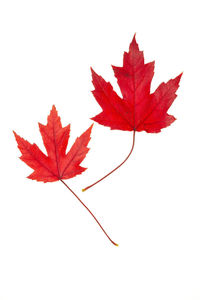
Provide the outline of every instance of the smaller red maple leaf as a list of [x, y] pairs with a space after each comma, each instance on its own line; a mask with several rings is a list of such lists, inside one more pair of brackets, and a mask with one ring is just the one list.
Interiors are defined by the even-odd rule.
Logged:
[[29, 179], [45, 182], [52, 182], [60, 180], [89, 212], [106, 235], [113, 244], [117, 246], [117, 244], [112, 241], [99, 222], [89, 209], [80, 199], [75, 193], [63, 180], [71, 178], [84, 172], [86, 169], [80, 165], [86, 156], [89, 150], [87, 146], [90, 140], [90, 137], [93, 124], [79, 137], [78, 137], [67, 154], [66, 151], [70, 134], [70, 125], [62, 128], [61, 122], [55, 107], [54, 105], [48, 117], [47, 125], [43, 125], [39, 123], [39, 127], [43, 142], [47, 152], [47, 155], [42, 152], [36, 144], [32, 144], [25, 140], [14, 132], [18, 147], [23, 156], [19, 158], [35, 171], [28, 176]]
[[150, 92], [151, 83], [154, 73], [154, 62], [146, 63], [144, 61], [143, 51], [140, 51], [134, 35], [134, 37], [129, 48], [129, 52], [125, 52], [124, 54], [122, 67], [112, 67], [123, 97], [119, 96], [113, 89], [112, 85], [92, 70], [92, 81], [95, 89], [92, 92], [96, 100], [102, 109], [102, 112], [92, 118], [92, 120], [102, 125], [109, 127], [113, 130], [133, 131], [133, 142], [131, 150], [125, 160], [118, 166], [106, 175], [96, 182], [82, 190], [85, 191], [104, 179], [124, 164], [129, 157], [133, 150], [135, 139], [135, 131], [145, 131], [148, 133], [157, 133], [174, 122], [175, 121], [175, 117], [166, 113], [172, 104], [176, 97], [176, 94], [182, 74], [181, 74], [165, 83], [161, 83], [153, 93]]
[[66, 150], [70, 134], [70, 125], [62, 127], [61, 123], [60, 118], [57, 113], [55, 106], [53, 106], [48, 119], [47, 125], [43, 125], [39, 123], [39, 127], [40, 131], [48, 156], [47, 156], [40, 150], [36, 144], [31, 144], [27, 141], [22, 138], [14, 132], [18, 147], [22, 154], [23, 155], [19, 158], [23, 161], [30, 167], [35, 171], [27, 177], [30, 179], [46, 182], [50, 182], [57, 181], [63, 179], [69, 179], [81, 173], [87, 169], [79, 166], [84, 159], [89, 150], [87, 146], [90, 140], [90, 136], [93, 124], [81, 135], [81, 136], [77, 138], [73, 145], [66, 155]]

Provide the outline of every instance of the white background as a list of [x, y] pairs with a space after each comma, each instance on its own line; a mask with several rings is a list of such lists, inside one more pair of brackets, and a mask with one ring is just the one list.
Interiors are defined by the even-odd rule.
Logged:
[[[160, 300], [200, 300], [200, 194], [199, 190], [200, 148], [199, 118], [200, 102], [199, 88], [200, 76], [199, 10], [197, 1], [107, 1], [43, 1], [20, 1], [1, 0], [0, 5], [0, 99], [1, 103], [0, 192], [0, 300], [65, 300], [93, 299]], [[64, 124], [72, 123], [70, 145], [91, 123], [89, 118], [100, 112], [100, 108], [90, 92], [92, 88], [90, 65], [119, 91], [110, 64], [121, 66], [123, 51], [127, 50], [135, 31], [140, 48], [144, 51], [146, 62], [156, 60], [155, 74], [152, 85], [152, 92], [162, 81], [166, 81], [184, 71], [177, 97], [170, 111], [178, 120], [158, 134], [137, 133], [134, 154], [121, 169], [94, 188], [84, 193], [80, 190], [109, 171], [124, 159], [131, 147], [132, 136], [130, 132], [117, 131], [95, 124], [90, 145], [91, 149], [82, 165], [89, 168], [84, 174], [68, 181], [69, 185], [94, 212], [113, 239], [120, 244], [115, 248], [99, 229], [89, 214], [61, 183], [40, 183], [26, 179], [32, 170], [18, 159], [20, 155], [12, 133], [13, 129], [31, 142], [35, 142], [44, 150], [38, 128], [37, 122], [45, 123], [52, 105], [55, 104]]]

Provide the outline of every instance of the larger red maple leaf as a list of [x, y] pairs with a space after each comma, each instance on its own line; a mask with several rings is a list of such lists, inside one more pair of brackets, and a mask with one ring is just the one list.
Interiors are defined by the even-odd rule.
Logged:
[[28, 176], [29, 179], [46, 182], [52, 182], [60, 180], [80, 202], [92, 216], [108, 238], [114, 245], [119, 246], [114, 242], [113, 242], [99, 222], [94, 215], [75, 193], [63, 180], [71, 178], [81, 173], [87, 169], [79, 165], [81, 164], [89, 150], [87, 146], [90, 140], [90, 136], [93, 124], [79, 137], [76, 140], [67, 154], [66, 153], [70, 132], [70, 125], [62, 128], [61, 122], [56, 110], [55, 106], [53, 106], [48, 119], [47, 125], [43, 125], [39, 123], [39, 127], [43, 142], [47, 152], [47, 155], [40, 150], [36, 144], [32, 144], [21, 137], [14, 132], [15, 137], [20, 151], [22, 153], [21, 160], [34, 170], [33, 173]]
[[93, 94], [103, 111], [91, 119], [102, 125], [107, 126], [113, 129], [132, 131], [140, 131], [144, 130], [150, 133], [155, 133], [168, 126], [176, 119], [167, 113], [168, 109], [172, 104], [176, 97], [176, 91], [179, 86], [179, 82], [182, 74], [173, 79], [170, 80], [166, 83], [161, 83], [154, 93], [150, 92], [151, 83], [154, 73], [154, 62], [144, 64], [144, 56], [142, 51], [140, 51], [134, 35], [133, 40], [130, 45], [129, 52], [124, 52], [123, 67], [112, 67], [123, 97], [122, 99], [113, 89], [112, 85], [92, 70], [92, 76], [95, 89]]
[[180, 79], [182, 74], [173, 79], [170, 80], [166, 83], [161, 83], [153, 93], [150, 92], [151, 83], [154, 73], [154, 62], [146, 63], [144, 61], [144, 56], [142, 51], [140, 51], [134, 35], [134, 37], [129, 48], [129, 52], [124, 52], [123, 67], [112, 67], [122, 94], [122, 98], [114, 91], [112, 85], [92, 70], [92, 76], [94, 88], [93, 95], [102, 109], [101, 113], [91, 119], [102, 125], [110, 127], [112, 129], [129, 131], [133, 131], [133, 144], [130, 152], [126, 159], [116, 168], [101, 179], [84, 189], [83, 191], [91, 187], [112, 173], [122, 165], [129, 157], [133, 149], [136, 131], [145, 131], [149, 133], [157, 133], [161, 131], [161, 129], [167, 127], [175, 121], [175, 117], [166, 113], [172, 104], [176, 97], [176, 92], [179, 86]]

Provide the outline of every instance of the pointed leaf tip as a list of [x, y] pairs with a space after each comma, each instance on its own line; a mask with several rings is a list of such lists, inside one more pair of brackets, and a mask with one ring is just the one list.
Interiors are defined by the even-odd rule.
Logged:
[[135, 33], [129, 47], [129, 51], [133, 50], [132, 51], [134, 50], [137, 51], [139, 50], [138, 42], [137, 44], [136, 37], [136, 33]]
[[179, 80], [179, 82], [182, 77], [183, 75], [183, 72], [181, 72], [177, 77]]
[[91, 68], [91, 73], [93, 81], [96, 77], [100, 76], [93, 70], [95, 69]]
[[54, 114], [58, 114], [57, 109], [56, 111], [56, 106], [54, 105], [52, 105], [52, 110], [51, 108], [50, 114], [53, 113]]
[[92, 131], [94, 124], [93, 122], [89, 128], [91, 132]]

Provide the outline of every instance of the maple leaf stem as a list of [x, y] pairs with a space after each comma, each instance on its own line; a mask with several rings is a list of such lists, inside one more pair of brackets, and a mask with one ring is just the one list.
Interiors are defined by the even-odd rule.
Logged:
[[131, 149], [129, 153], [122, 163], [121, 163], [115, 168], [103, 177], [94, 183], [90, 185], [83, 189], [82, 188], [82, 192], [83, 192], [89, 189], [103, 180], [114, 172], [122, 166], [128, 159], [132, 153], [134, 148], [135, 142], [135, 129], [133, 132], [133, 140]]
[[110, 241], [110, 242], [116, 246], [118, 246], [118, 244], [113, 241], [106, 232], [100, 223], [94, 215], [90, 210], [81, 200], [71, 188], [61, 179], [60, 180], [68, 189], [79, 201], [87, 210], [91, 215], [99, 226], [104, 233]]

